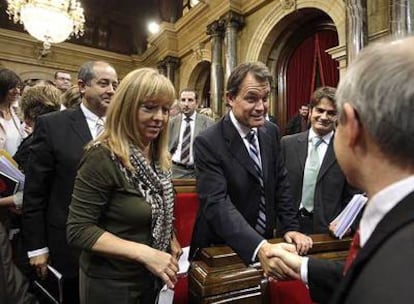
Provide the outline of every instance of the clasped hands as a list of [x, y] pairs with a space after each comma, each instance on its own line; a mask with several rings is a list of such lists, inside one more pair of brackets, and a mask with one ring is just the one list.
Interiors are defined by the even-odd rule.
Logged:
[[258, 257], [262, 267], [265, 276], [278, 280], [285, 280], [300, 279], [300, 270], [304, 258], [300, 255], [305, 255], [312, 246], [313, 243], [311, 238], [298, 232], [291, 231], [285, 234], [284, 238], [289, 243], [284, 243], [272, 244], [266, 241], [260, 248], [258, 252]]

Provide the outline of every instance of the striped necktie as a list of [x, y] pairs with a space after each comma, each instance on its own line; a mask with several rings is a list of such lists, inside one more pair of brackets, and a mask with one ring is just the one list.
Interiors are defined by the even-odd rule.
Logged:
[[104, 130], [104, 121], [102, 117], [100, 117], [96, 122], [96, 134], [95, 138], [99, 136]]
[[317, 150], [319, 146], [323, 141], [323, 138], [319, 137], [313, 137], [312, 140], [312, 145], [307, 159], [305, 165], [303, 180], [302, 193], [302, 205], [308, 212], [312, 212], [314, 207], [314, 197], [317, 178], [319, 173], [320, 165], [319, 155]]
[[257, 140], [256, 131], [251, 129], [246, 136], [247, 141], [248, 139], [249, 145], [249, 154], [254, 164], [259, 180], [261, 193], [260, 197], [259, 206], [259, 212], [257, 220], [255, 227], [255, 230], [264, 236], [266, 229], [266, 205], [264, 187], [263, 175], [262, 168], [257, 145]]
[[181, 146], [181, 155], [180, 160], [182, 164], [188, 164], [190, 160], [190, 154], [191, 134], [191, 124], [192, 118], [188, 117], [185, 118], [186, 123]]

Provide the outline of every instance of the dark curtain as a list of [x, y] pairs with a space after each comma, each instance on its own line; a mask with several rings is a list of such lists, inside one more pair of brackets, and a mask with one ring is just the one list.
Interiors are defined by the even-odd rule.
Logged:
[[337, 33], [333, 31], [321, 31], [316, 34], [319, 46], [319, 69], [322, 81], [322, 85], [327, 86], [331, 86], [336, 87], [338, 83], [339, 79], [338, 63], [335, 59], [334, 61], [329, 54], [324, 51], [338, 45], [338, 40]]
[[286, 74], [287, 94], [287, 114], [289, 119], [297, 114], [300, 106], [304, 104], [309, 103], [312, 93], [317, 87], [326, 85], [336, 87], [339, 80], [338, 62], [332, 59], [330, 55], [324, 51], [338, 45], [338, 39], [336, 31], [327, 30], [317, 32], [303, 41], [293, 53], [289, 60]]
[[314, 46], [314, 36], [311, 36], [303, 41], [294, 52], [291, 57], [288, 64], [286, 76], [287, 91], [288, 119], [295, 115], [296, 115], [300, 106], [309, 102], [309, 97], [312, 90], [311, 86], [312, 82], [311, 81], [314, 76], [312, 74], [315, 69], [314, 66], [315, 51]]

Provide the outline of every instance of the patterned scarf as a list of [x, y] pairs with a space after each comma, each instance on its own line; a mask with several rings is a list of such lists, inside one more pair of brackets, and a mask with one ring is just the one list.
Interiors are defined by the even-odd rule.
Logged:
[[155, 162], [154, 168], [149, 164], [140, 150], [137, 146], [130, 144], [130, 161], [135, 170], [134, 172], [127, 169], [119, 162], [121, 171], [125, 174], [126, 178], [142, 195], [151, 206], [152, 215], [151, 228], [152, 232], [153, 248], [163, 251], [167, 251], [170, 245], [173, 228], [173, 217], [174, 197], [173, 186], [171, 180], [171, 171], [163, 172], [159, 164]]

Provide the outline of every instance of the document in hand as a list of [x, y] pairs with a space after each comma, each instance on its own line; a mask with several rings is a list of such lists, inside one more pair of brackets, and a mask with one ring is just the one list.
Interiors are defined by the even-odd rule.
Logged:
[[0, 171], [0, 196], [2, 197], [6, 197], [14, 194], [18, 191], [19, 187], [20, 184], [18, 180]]
[[347, 205], [345, 209], [330, 223], [335, 225], [334, 235], [340, 239], [342, 238], [351, 226], [368, 199], [362, 194], [356, 194]]
[[[13, 194], [18, 190], [22, 190], [23, 188], [25, 177], [23, 173], [18, 169], [17, 165], [8, 153], [4, 150], [0, 150], [0, 193], [2, 197], [7, 196]], [[14, 186], [17, 182], [17, 188]]]
[[41, 294], [41, 298], [50, 303], [58, 304], [62, 304], [63, 300], [63, 279], [62, 274], [52, 267], [53, 266], [47, 265], [48, 273], [46, 278], [42, 280], [34, 280], [34, 284], [38, 289], [39, 293]]

